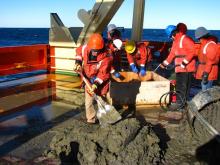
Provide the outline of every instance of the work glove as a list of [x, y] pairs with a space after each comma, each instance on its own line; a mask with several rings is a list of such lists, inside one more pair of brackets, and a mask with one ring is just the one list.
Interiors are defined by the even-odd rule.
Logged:
[[146, 72], [145, 67], [140, 67], [140, 74], [141, 76], [145, 76], [146, 74]]
[[130, 64], [130, 67], [132, 71], [132, 72], [137, 73], [138, 73], [138, 70], [136, 66], [134, 65], [136, 64], [132, 64], [131, 66]]
[[73, 66], [73, 70], [77, 72], [81, 71], [82, 67], [80, 62], [76, 62], [74, 68]]
[[202, 76], [202, 82], [205, 86], [208, 82], [208, 73], [206, 72], [204, 72]]
[[113, 74], [116, 78], [120, 78], [121, 76], [121, 74], [120, 73], [115, 71]]
[[92, 84], [91, 87], [91, 89], [87, 88], [87, 92], [92, 96], [95, 92], [95, 90], [96, 90], [98, 86], [96, 84]]

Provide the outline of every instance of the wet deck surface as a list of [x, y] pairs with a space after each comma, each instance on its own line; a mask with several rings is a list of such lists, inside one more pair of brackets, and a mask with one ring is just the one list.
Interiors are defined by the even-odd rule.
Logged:
[[[77, 94], [82, 95], [82, 92], [79, 88], [80, 84], [79, 77], [75, 77], [66, 75], [47, 75], [46, 74], [0, 83], [0, 156], [7, 155], [4, 159], [14, 159], [18, 156], [21, 160], [26, 159], [33, 159], [38, 156], [48, 147], [49, 142], [53, 135], [53, 128], [65, 123], [72, 118], [80, 118], [83, 107], [80, 103], [80, 99], [82, 103], [84, 98], [77, 98], [72, 96]], [[165, 112], [158, 106], [139, 106], [137, 109], [137, 117], [153, 124], [161, 124], [165, 127], [172, 126], [177, 126], [182, 116], [182, 114], [178, 112]], [[11, 154], [13, 157], [9, 158]]]
[[[14, 153], [18, 156], [24, 157], [24, 155], [29, 155], [19, 150], [25, 143], [46, 132], [53, 127], [59, 124], [72, 117], [79, 115], [78, 105], [73, 104], [67, 100], [66, 102], [65, 98], [68, 93], [66, 91], [70, 91], [74, 88], [80, 86], [79, 77], [68, 76], [64, 75], [43, 75], [39, 75], [31, 77], [5, 82], [0, 83], [0, 151], [0, 156], [6, 155], [10, 155]], [[30, 128], [33, 134], [27, 133]], [[44, 142], [41, 147], [43, 151], [43, 148]], [[29, 149], [34, 148], [32, 145]], [[24, 151], [27, 152], [28, 150]]]

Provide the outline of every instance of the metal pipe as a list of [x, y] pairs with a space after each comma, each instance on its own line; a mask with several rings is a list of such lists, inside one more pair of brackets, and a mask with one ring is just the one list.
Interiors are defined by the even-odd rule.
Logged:
[[161, 64], [159, 64], [153, 72], [155, 73], [157, 71]]
[[133, 18], [132, 25], [132, 32], [131, 39], [135, 41], [141, 41], [142, 37], [143, 26], [144, 14], [145, 4], [145, 0], [134, 0]]

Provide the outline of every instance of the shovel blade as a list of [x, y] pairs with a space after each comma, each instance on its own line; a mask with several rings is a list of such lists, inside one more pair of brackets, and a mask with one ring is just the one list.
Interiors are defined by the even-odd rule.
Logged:
[[97, 117], [100, 123], [100, 125], [104, 125], [104, 126], [106, 125], [113, 124], [120, 120], [121, 120], [122, 117], [121, 116], [118, 111], [114, 108], [114, 106], [107, 104], [103, 106], [99, 106], [97, 113]]

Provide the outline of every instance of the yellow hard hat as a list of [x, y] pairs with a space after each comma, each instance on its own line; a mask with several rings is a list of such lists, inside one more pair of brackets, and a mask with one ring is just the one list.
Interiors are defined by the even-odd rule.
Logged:
[[136, 47], [136, 45], [134, 41], [127, 41], [125, 44], [125, 49], [127, 53], [131, 54], [135, 51]]

